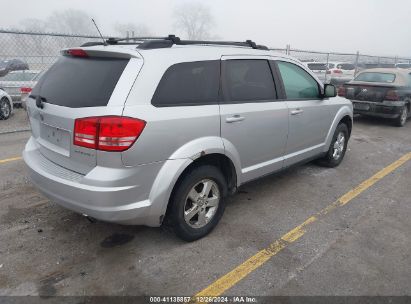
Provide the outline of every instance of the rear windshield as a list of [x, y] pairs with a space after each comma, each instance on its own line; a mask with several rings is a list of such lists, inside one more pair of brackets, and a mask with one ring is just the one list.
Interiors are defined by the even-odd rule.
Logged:
[[389, 83], [393, 83], [395, 79], [395, 74], [387, 73], [369, 72], [365, 72], [360, 74], [355, 78], [356, 81], [373, 82]]
[[2, 77], [0, 77], [0, 81], [30, 81], [34, 79], [38, 73], [36, 72], [32, 72], [34, 73], [27, 72], [29, 73], [10, 73]]
[[307, 65], [310, 70], [321, 70], [323, 71], [327, 69], [327, 67], [325, 63], [311, 63], [307, 64]]
[[128, 59], [106, 58], [80, 58], [61, 56], [58, 60], [43, 76], [33, 90], [31, 95], [44, 97], [47, 103], [73, 108], [88, 107], [106, 106], [119, 79], [129, 60]]

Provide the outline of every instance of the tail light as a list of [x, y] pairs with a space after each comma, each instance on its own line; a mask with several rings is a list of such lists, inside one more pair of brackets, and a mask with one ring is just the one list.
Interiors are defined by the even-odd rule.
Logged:
[[21, 87], [20, 90], [21, 94], [27, 94], [31, 93], [32, 89], [31, 87]]
[[346, 88], [344, 86], [340, 86], [338, 89], [338, 96], [340, 96], [345, 97], [346, 95]]
[[65, 54], [70, 56], [77, 57], [88, 57], [88, 56], [87, 52], [82, 49], [67, 49], [69, 50], [65, 51]]
[[130, 148], [141, 134], [146, 124], [145, 121], [133, 118], [117, 116], [103, 116], [101, 117], [91, 117], [76, 119], [74, 129], [74, 137], [73, 141], [74, 145], [80, 146], [93, 149], [105, 151], [124, 151]]
[[333, 68], [332, 73], [337, 74], [342, 74], [343, 73], [342, 70], [338, 69], [334, 69]]
[[393, 101], [397, 101], [400, 100], [400, 97], [397, 90], [390, 90], [388, 91], [387, 92], [385, 98], [387, 100]]

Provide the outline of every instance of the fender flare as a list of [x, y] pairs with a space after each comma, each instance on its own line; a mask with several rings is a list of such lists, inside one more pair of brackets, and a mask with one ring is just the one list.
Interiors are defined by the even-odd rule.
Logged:
[[327, 152], [328, 151], [333, 137], [336, 129], [341, 120], [345, 117], [348, 116], [351, 118], [351, 122], [353, 122], [353, 115], [352, 106], [344, 105], [346, 106], [341, 107], [335, 116], [330, 129], [329, 130], [326, 139], [323, 152]]

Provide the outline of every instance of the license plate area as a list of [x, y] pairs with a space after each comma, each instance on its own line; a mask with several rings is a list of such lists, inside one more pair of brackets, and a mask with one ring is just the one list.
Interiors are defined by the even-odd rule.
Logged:
[[65, 156], [69, 156], [70, 146], [70, 132], [66, 130], [61, 129], [57, 127], [51, 126], [41, 122], [40, 129], [40, 144], [47, 148]]
[[370, 109], [370, 105], [369, 104], [361, 103], [353, 103], [353, 108], [357, 110], [369, 111], [368, 110]]

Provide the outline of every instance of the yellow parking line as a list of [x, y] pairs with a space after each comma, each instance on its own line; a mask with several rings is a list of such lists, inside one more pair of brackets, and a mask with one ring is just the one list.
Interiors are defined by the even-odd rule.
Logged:
[[260, 251], [238, 266], [228, 273], [219, 278], [210, 285], [195, 295], [195, 297], [200, 297], [219, 296], [235, 285], [249, 274], [261, 266], [283, 249], [303, 236], [306, 232], [306, 227], [315, 222], [322, 216], [324, 216], [337, 208], [345, 205], [364, 191], [411, 159], [411, 152], [406, 154], [396, 161], [381, 170], [368, 179], [363, 182], [355, 188], [349, 191], [333, 203], [309, 218], [300, 225], [291, 230], [279, 239], [275, 241], [266, 248]]
[[12, 158], [4, 159], [0, 160], [0, 164], [9, 162], [14, 161], [20, 160], [23, 158], [21, 157], [14, 157]]

